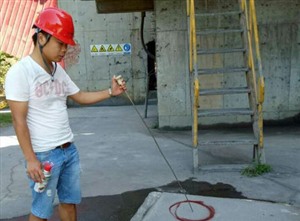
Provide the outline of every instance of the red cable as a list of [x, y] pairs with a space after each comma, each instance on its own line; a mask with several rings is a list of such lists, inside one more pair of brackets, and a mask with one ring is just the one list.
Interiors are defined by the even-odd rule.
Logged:
[[[173, 216], [175, 218], [178, 220], [183, 221], [208, 221], [212, 218], [214, 217], [215, 213], [215, 209], [211, 206], [206, 205], [203, 201], [185, 200], [186, 201], [182, 201], [175, 203], [169, 207], [169, 210], [170, 212]], [[180, 206], [180, 205], [185, 203], [194, 203], [202, 206], [206, 208], [209, 212], [209, 216], [203, 219], [196, 220], [186, 219], [188, 218], [179, 217], [177, 214], [177, 210]], [[173, 212], [172, 210], [174, 206], [175, 208], [175, 210]]]

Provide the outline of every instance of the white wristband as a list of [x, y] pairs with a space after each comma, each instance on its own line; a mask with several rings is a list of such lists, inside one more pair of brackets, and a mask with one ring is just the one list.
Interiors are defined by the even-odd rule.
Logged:
[[110, 87], [108, 90], [108, 92], [110, 97], [112, 97], [112, 91]]

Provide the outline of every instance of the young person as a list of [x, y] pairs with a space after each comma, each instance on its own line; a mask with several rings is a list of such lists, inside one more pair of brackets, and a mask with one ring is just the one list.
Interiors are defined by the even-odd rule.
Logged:
[[[12, 115], [14, 128], [26, 162], [27, 175], [30, 179], [30, 187], [32, 191], [32, 207], [29, 221], [47, 220], [51, 217], [53, 209], [53, 203], [56, 191], [60, 202], [59, 207], [59, 214], [62, 221], [76, 221], [76, 205], [81, 202], [79, 156], [74, 141], [74, 137], [69, 124], [66, 101], [69, 98], [80, 104], [93, 104], [121, 94], [127, 89], [124, 80], [120, 86], [114, 76], [111, 81], [111, 88], [102, 91], [92, 92], [84, 92], [80, 90], [57, 62], [61, 61], [66, 53], [68, 45], [74, 45], [74, 28], [72, 18], [66, 11], [56, 8], [46, 8], [39, 15], [33, 27], [35, 31], [33, 37], [34, 49], [30, 56], [26, 56], [11, 68], [7, 74], [5, 85], [6, 96]], [[35, 183], [40, 182], [45, 178], [42, 169], [42, 163], [48, 161], [53, 162], [52, 174], [44, 191], [40, 193], [34, 190]]]

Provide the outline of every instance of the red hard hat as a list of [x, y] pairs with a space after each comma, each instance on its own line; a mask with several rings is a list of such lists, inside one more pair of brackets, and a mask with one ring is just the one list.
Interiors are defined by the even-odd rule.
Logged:
[[65, 11], [61, 9], [53, 7], [49, 7], [45, 9], [44, 9], [38, 16], [34, 24], [37, 27], [55, 37], [66, 44], [75, 45], [75, 43], [73, 39], [74, 35], [74, 27], [72, 18], [70, 14], [69, 14]]

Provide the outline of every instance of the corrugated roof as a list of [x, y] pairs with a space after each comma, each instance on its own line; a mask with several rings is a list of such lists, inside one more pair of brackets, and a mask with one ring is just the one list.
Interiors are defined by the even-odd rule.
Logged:
[[27, 55], [31, 52], [33, 48], [32, 39], [33, 32], [32, 25], [35, 20], [38, 13], [45, 8], [50, 7], [57, 7], [57, 0], [0, 0], [0, 50], [15, 56], [19, 58], [23, 57]]

